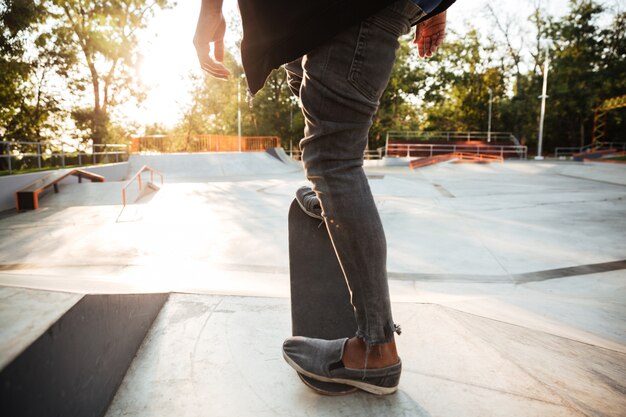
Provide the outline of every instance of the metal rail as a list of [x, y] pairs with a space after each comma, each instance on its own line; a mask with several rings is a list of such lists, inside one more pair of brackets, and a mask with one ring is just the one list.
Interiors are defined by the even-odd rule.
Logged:
[[[374, 150], [364, 150], [364, 160], [377, 160], [382, 159], [385, 154], [385, 147], [381, 147]], [[297, 160], [301, 160], [302, 155], [302, 151], [299, 149], [295, 149], [291, 148], [289, 152], [289, 156], [293, 159]]]
[[426, 156], [431, 157], [435, 155], [460, 152], [477, 154], [498, 155], [503, 158], [508, 157], [516, 157], [522, 159], [527, 159], [527, 146], [503, 145], [465, 145], [431, 144], [387, 143], [387, 156], [393, 155], [410, 157], [413, 156]]
[[496, 132], [474, 131], [463, 132], [441, 131], [388, 131], [386, 135], [386, 142], [395, 139], [427, 141], [444, 141], [448, 142], [453, 141], [481, 141], [489, 143], [505, 142], [510, 143], [516, 146], [521, 146], [519, 141], [511, 132]]
[[142, 190], [142, 181], [141, 174], [145, 171], [150, 171], [150, 183], [154, 183], [154, 175], [156, 174], [160, 176], [161, 182], [160, 182], [162, 186], [164, 178], [162, 174], [156, 170], [146, 165], [144, 165], [125, 185], [122, 190], [122, 197], [123, 207], [127, 206], [126, 205], [126, 191], [129, 186], [133, 183], [133, 181], [137, 179], [139, 187], [140, 194]]
[[577, 153], [582, 153], [588, 151], [593, 151], [607, 149], [626, 150], [626, 142], [597, 142], [594, 144], [589, 144], [584, 146], [578, 147], [556, 147], [554, 154], [555, 158], [572, 156]]
[[[81, 145], [74, 146], [62, 142], [58, 145], [39, 142], [17, 141], [1, 141], [0, 144], [0, 161], [5, 161], [5, 165], [9, 173], [20, 170], [15, 168], [15, 161], [20, 161], [26, 158], [37, 158], [37, 168], [41, 169], [44, 165], [45, 161], [54, 158], [60, 158], [60, 164], [52, 165], [64, 168], [68, 165], [81, 165], [96, 164], [98, 161], [98, 156], [112, 157], [116, 160], [108, 162], [117, 162], [128, 159], [130, 152], [129, 146], [124, 144], [99, 144], [91, 145], [91, 152], [87, 152], [87, 148], [80, 149]], [[68, 164], [67, 161], [75, 159], [76, 164]]]

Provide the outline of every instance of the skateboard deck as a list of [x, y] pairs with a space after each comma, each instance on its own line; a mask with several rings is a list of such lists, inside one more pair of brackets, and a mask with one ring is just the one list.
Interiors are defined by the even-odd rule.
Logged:
[[[310, 217], [300, 207], [295, 199], [290, 206], [288, 219], [289, 227], [289, 252], [291, 299], [292, 332], [293, 336], [302, 336], [326, 339], [335, 339], [354, 336], [357, 329], [353, 308], [350, 302], [350, 295], [339, 263], [337, 259], [325, 225], [322, 220]], [[347, 385], [321, 382], [299, 374], [304, 383], [318, 392], [329, 395], [337, 395], [353, 392], [355, 388]]]

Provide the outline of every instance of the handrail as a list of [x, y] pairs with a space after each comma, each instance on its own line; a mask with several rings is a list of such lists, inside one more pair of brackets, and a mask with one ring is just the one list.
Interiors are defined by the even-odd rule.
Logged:
[[445, 144], [421, 144], [399, 143], [388, 143], [387, 148], [387, 156], [391, 155], [396, 156], [406, 155], [406, 157], [410, 157], [412, 152], [426, 152], [431, 157], [436, 154], [460, 152], [482, 154], [498, 154], [502, 157], [515, 155], [521, 159], [527, 159], [527, 146], [503, 145], [463, 145], [457, 144], [453, 145]]
[[480, 154], [473, 153], [453, 152], [414, 160], [410, 161], [409, 166], [412, 169], [430, 165], [455, 159], [462, 161], [475, 162], [497, 162], [504, 163], [504, 158], [498, 155]]
[[468, 153], [458, 152], [454, 154], [454, 155], [463, 160], [477, 161], [497, 161], [501, 163], [504, 161], [503, 157], [499, 155], [482, 154]]
[[571, 156], [576, 153], [581, 153], [587, 151], [592, 151], [605, 149], [612, 148], [626, 150], [626, 142], [601, 142], [599, 141], [594, 144], [588, 144], [583, 146], [575, 147], [556, 147], [555, 150], [554, 155], [556, 158], [560, 157], [564, 157]]
[[[115, 156], [115, 162], [120, 162], [121, 156], [125, 156], [127, 161], [130, 154], [130, 149], [128, 144], [93, 144], [86, 148], [85, 144], [77, 144], [73, 145], [60, 141], [57, 143], [35, 142], [29, 141], [0, 141], [0, 161], [4, 161], [9, 174], [20, 169], [14, 169], [12, 159], [20, 160], [24, 158], [36, 158], [37, 168], [42, 169], [45, 159], [54, 158], [60, 158], [60, 164], [54, 164], [64, 168], [68, 165], [84, 165], [97, 163], [97, 156]], [[78, 161], [68, 163], [66, 159], [74, 159]], [[86, 153], [90, 146], [91, 153]], [[111, 149], [119, 149], [114, 151]]]
[[133, 182], [136, 178], [138, 180], [139, 190], [141, 193], [142, 189], [142, 185], [141, 174], [145, 171], [150, 171], [150, 183], [154, 183], [154, 174], [160, 175], [161, 181], [161, 185], [163, 184], [163, 180], [164, 176], [158, 171], [146, 165], [144, 165], [126, 184], [122, 189], [122, 193], [123, 207], [127, 206], [126, 205], [126, 190]]
[[443, 140], [447, 141], [456, 140], [466, 141], [477, 140], [493, 142], [502, 141], [509, 141], [517, 146], [521, 146], [517, 138], [510, 132], [467, 131], [466, 132], [446, 131], [403, 131], [391, 130], [386, 133], [386, 139], [387, 143], [391, 139], [397, 139], [434, 140]]

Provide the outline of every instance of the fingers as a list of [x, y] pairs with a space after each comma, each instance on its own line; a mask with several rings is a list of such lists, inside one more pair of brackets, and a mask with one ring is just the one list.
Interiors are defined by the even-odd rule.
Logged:
[[222, 63], [218, 61], [213, 59], [208, 53], [206, 55], [199, 57], [201, 66], [201, 68], [212, 76], [221, 79], [225, 80], [229, 78], [230, 72]]
[[216, 41], [214, 44], [214, 54], [215, 60], [219, 62], [223, 62], [224, 60], [224, 41], [222, 38], [220, 41]]
[[443, 42], [445, 37], [446, 17], [445, 11], [444, 12], [421, 23], [416, 26], [416, 33], [414, 41], [418, 49], [418, 53], [421, 58], [427, 57], [430, 58], [436, 51]]
[[[214, 77], [225, 80], [229, 78], [231, 72], [223, 65], [224, 57], [224, 44], [223, 39], [220, 41], [212, 42], [208, 45], [204, 46], [197, 45], [196, 48], [200, 65], [202, 69]], [[211, 47], [212, 46], [213, 52], [211, 55]]]
[[433, 45], [431, 36], [428, 36], [424, 41], [424, 53], [427, 57], [431, 57], [433, 52], [432, 49]]
[[[203, 0], [203, 5], [194, 37], [194, 43], [201, 68], [212, 76], [221, 79], [228, 79], [230, 73], [223, 63], [225, 54], [224, 39], [226, 26], [224, 18], [221, 12], [222, 1], [205, 3]], [[211, 8], [212, 3], [215, 7]], [[204, 9], [206, 4], [208, 8]]]
[[442, 31], [427, 35], [422, 32], [420, 37], [415, 39], [414, 42], [418, 49], [418, 53], [421, 58], [428, 57], [432, 57], [432, 56], [442, 44], [445, 38], [445, 33]]

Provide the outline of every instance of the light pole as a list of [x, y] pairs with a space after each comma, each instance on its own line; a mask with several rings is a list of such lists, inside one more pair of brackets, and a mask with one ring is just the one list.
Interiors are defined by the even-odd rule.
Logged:
[[542, 151], [543, 133], [543, 129], [545, 114], [545, 109], [547, 94], [547, 80], [549, 68], [549, 41], [545, 40], [545, 50], [544, 71], [543, 78], [542, 95], [538, 97], [542, 99], [541, 103], [540, 120], [538, 138], [538, 146], [537, 155], [534, 160], [543, 160]]
[[488, 122], [488, 142], [491, 142], [491, 128], [492, 108], [492, 89], [488, 87], [489, 99], [489, 103]]
[[238, 149], [240, 153], [242, 151], [241, 142], [241, 105], [240, 107], [241, 101], [241, 77], [238, 77], [237, 92], [237, 98], [238, 106], [237, 110], [238, 128]]

